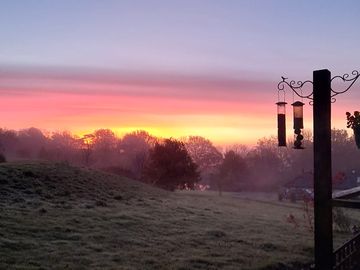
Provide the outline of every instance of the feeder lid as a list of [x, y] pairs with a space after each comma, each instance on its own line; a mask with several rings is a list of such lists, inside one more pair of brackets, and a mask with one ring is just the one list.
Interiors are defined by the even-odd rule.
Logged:
[[300, 101], [297, 101], [291, 104], [293, 106], [301, 106], [306, 105], [304, 103]]

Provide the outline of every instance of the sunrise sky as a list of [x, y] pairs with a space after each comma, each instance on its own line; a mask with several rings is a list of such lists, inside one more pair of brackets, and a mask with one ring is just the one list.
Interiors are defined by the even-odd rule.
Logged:
[[[240, 143], [254, 145], [259, 138], [276, 134], [276, 121], [277, 83], [283, 76], [298, 80], [312, 80], [312, 70], [327, 68], [335, 75], [341, 75], [360, 68], [360, 38], [358, 25], [360, 21], [360, 1], [308, 1], [206, 0], [202, 1], [186, 0], [134, 0], [100, 1], [2, 0], [0, 4], [0, 128], [19, 129], [33, 126], [50, 131], [64, 129], [80, 134], [100, 128], [112, 128], [119, 136], [134, 129], [144, 129], [157, 136], [178, 137], [189, 135], [200, 135], [210, 139], [217, 144], [227, 144]], [[360, 110], [360, 80], [349, 93], [339, 96], [333, 107], [333, 127], [346, 128], [345, 111]], [[306, 105], [305, 127], [311, 129], [311, 106]], [[291, 135], [291, 112], [288, 106], [287, 124]], [[292, 93], [287, 91], [287, 103], [293, 103]]]

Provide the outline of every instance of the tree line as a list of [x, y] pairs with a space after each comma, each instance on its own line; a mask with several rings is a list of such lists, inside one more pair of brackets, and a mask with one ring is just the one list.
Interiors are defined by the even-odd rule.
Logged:
[[[66, 162], [74, 165], [92, 167], [125, 176], [170, 190], [187, 188], [191, 189], [201, 186], [207, 186], [211, 189], [222, 191], [260, 190], [273, 190], [302, 173], [312, 171], [313, 163], [313, 145], [311, 132], [305, 131], [304, 150], [296, 150], [291, 147], [293, 141], [289, 140], [287, 148], [283, 147], [279, 148], [275, 137], [265, 137], [259, 140], [253, 148], [239, 144], [220, 148], [215, 146], [210, 140], [200, 136], [190, 136], [179, 139], [155, 137], [145, 131], [141, 130], [130, 132], [121, 137], [116, 136], [110, 129], [100, 129], [82, 136], [77, 136], [66, 131], [48, 133], [35, 128], [27, 128], [19, 131], [0, 129], [0, 161], [26, 159], [44, 160]], [[333, 175], [345, 175], [355, 171], [360, 171], [360, 153], [355, 145], [353, 137], [348, 134], [346, 130], [333, 129], [332, 134], [333, 168]]]

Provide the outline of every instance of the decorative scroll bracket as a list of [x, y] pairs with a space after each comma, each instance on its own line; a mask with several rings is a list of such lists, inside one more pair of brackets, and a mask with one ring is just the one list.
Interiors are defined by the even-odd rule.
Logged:
[[292, 80], [289, 82], [286, 80], [289, 78], [282, 77], [282, 81], [279, 82], [277, 87], [278, 89], [278, 91], [285, 91], [285, 88], [286, 86], [290, 88], [297, 96], [301, 98], [310, 99], [312, 101], [313, 99], [312, 94], [313, 96], [313, 91], [311, 90], [312, 91], [308, 94], [303, 94], [303, 88], [306, 84], [310, 84], [313, 85], [313, 82], [309, 80], [305, 81], [298, 81]]
[[[348, 74], [347, 73], [342, 76], [334, 76], [331, 80], [331, 90], [332, 94], [331, 96], [332, 100], [330, 101], [335, 102], [336, 100], [334, 97], [340, 94], [342, 94], [346, 92], [352, 87], [359, 77], [360, 75], [358, 71], [356, 70], [355, 70], [351, 72], [352, 77]], [[332, 82], [337, 79], [341, 79], [340, 80], [345, 83], [347, 82], [351, 82], [345, 90], [338, 91], [334, 90], [332, 86]]]
[[[303, 81], [298, 81], [292, 80], [289, 82], [286, 80], [289, 78], [281, 77], [283, 80], [279, 82], [277, 86], [278, 91], [285, 91], [286, 86], [292, 90], [298, 97], [305, 99], [309, 99], [310, 101], [310, 105], [312, 105], [313, 101], [313, 90], [312, 90], [307, 94], [303, 94], [304, 85], [311, 84], [313, 85], [313, 82], [309, 80]], [[341, 76], [334, 76], [331, 80], [331, 85], [334, 80], [340, 80], [345, 83], [348, 82], [350, 83], [346, 89], [340, 91], [336, 90], [331, 87], [331, 101], [332, 103], [336, 102], [336, 100], [335, 96], [342, 94], [348, 91], [354, 84], [360, 76], [360, 75], [359, 71], [355, 70], [353, 71], [352, 71], [351, 75], [347, 73]]]

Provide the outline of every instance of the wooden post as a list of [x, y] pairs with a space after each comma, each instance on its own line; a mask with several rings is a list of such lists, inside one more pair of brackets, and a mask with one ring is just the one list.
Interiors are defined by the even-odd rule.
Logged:
[[333, 243], [332, 220], [332, 184], [331, 151], [331, 74], [329, 70], [318, 70], [313, 72], [313, 113], [314, 145], [314, 196], [315, 250], [315, 266], [316, 270], [331, 270], [333, 262]]

